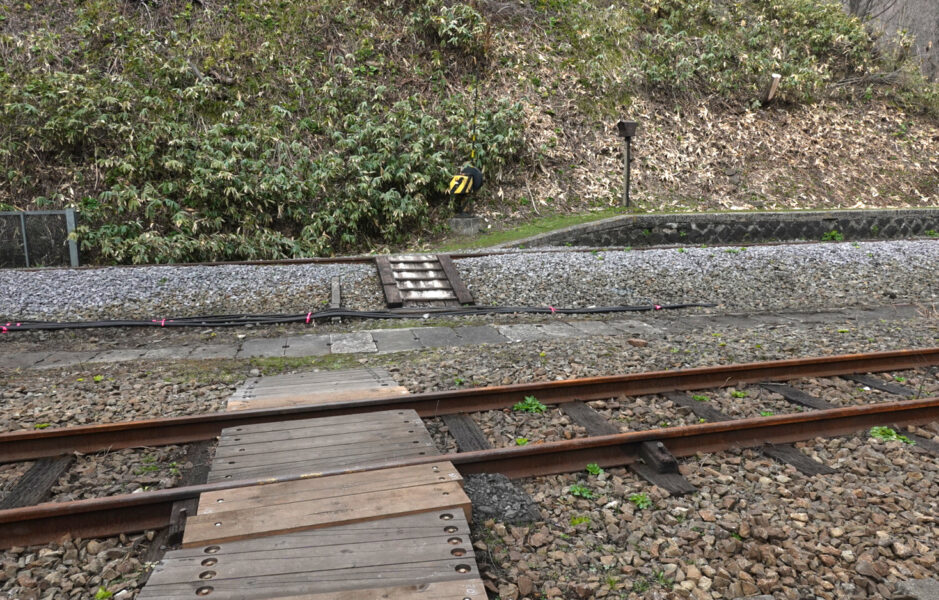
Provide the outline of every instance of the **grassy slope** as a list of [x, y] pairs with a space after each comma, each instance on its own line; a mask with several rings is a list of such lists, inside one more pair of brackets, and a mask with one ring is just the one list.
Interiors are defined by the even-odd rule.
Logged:
[[[441, 235], [448, 175], [476, 150], [488, 179], [476, 207], [496, 228], [548, 215], [611, 209], [619, 195], [622, 156], [611, 126], [621, 114], [642, 123], [635, 145], [634, 198], [641, 210], [764, 209], [935, 205], [939, 199], [938, 94], [892, 58], [875, 54], [864, 29], [831, 5], [804, 0], [756, 1], [650, 0], [611, 4], [578, 0], [542, 0], [526, 3], [481, 0], [473, 6], [435, 2], [391, 3], [333, 0], [310, 4], [292, 0], [221, 3], [0, 0], [0, 101], [0, 158], [11, 165], [0, 178], [0, 205], [20, 208], [77, 204], [87, 216], [83, 239], [103, 260], [130, 261], [271, 257], [423, 243]], [[784, 74], [780, 101], [763, 109], [755, 101], [770, 72]], [[474, 71], [480, 75], [479, 145], [471, 144]]]

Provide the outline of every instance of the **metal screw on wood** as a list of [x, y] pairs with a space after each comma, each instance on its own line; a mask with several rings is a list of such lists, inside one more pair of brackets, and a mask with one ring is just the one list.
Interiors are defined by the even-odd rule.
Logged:
[[630, 186], [631, 140], [636, 134], [638, 123], [634, 121], [628, 121], [620, 120], [617, 124], [617, 134], [624, 139], [624, 179], [623, 204], [628, 210], [630, 207]]

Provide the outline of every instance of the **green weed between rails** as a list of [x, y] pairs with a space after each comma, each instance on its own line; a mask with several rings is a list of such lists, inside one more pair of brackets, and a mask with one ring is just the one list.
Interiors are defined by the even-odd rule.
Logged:
[[651, 500], [646, 493], [638, 493], [632, 495], [628, 498], [631, 503], [637, 508], [641, 510], [650, 508], [654, 505]]
[[911, 440], [907, 437], [898, 433], [890, 427], [882, 426], [878, 426], [870, 429], [869, 434], [871, 437], [885, 441], [899, 441], [905, 444], [911, 445], [915, 445], [915, 442]]
[[822, 241], [831, 241], [840, 242], [844, 240], [844, 236], [836, 230], [831, 231], [827, 232], [822, 235]]
[[533, 396], [526, 396], [522, 402], [518, 402], [513, 406], [513, 410], [518, 412], [537, 413], [539, 414], [547, 411], [547, 407]]
[[573, 484], [568, 488], [568, 492], [573, 496], [582, 498], [587, 499], [594, 499], [594, 494], [590, 488], [581, 484]]

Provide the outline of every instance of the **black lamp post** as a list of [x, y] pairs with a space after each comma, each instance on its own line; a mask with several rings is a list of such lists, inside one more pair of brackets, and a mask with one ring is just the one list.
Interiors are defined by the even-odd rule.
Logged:
[[630, 206], [630, 173], [631, 151], [631, 140], [636, 134], [638, 123], [634, 121], [628, 121], [620, 120], [617, 124], [617, 134], [624, 139], [624, 169], [625, 183], [623, 195], [623, 203], [627, 210]]

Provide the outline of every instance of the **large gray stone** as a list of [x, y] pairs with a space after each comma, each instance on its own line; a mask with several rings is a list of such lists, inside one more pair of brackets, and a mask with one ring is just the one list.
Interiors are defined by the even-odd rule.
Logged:
[[183, 346], [176, 346], [174, 347], [168, 347], [151, 349], [142, 356], [142, 360], [167, 360], [188, 358], [194, 348]]
[[89, 361], [96, 356], [99, 352], [54, 352], [46, 357], [40, 362], [33, 364], [31, 368], [42, 369], [64, 367], [76, 365]]
[[100, 363], [108, 363], [133, 361], [141, 359], [147, 351], [146, 349], [120, 349], [108, 351], [98, 354], [87, 362]]
[[378, 352], [390, 352], [405, 351], [419, 349], [423, 347], [421, 343], [414, 334], [414, 330], [409, 328], [402, 329], [390, 329], [372, 330], [370, 333], [376, 345]]
[[287, 338], [287, 346], [284, 350], [284, 357], [295, 357], [316, 356], [325, 355], [330, 353], [330, 336], [326, 334], [321, 335], [309, 334], [298, 336], [291, 336]]
[[620, 335], [622, 332], [615, 328], [607, 322], [603, 321], [575, 321], [569, 323], [570, 326], [586, 334], [591, 335], [607, 336], [612, 335]]
[[6, 369], [31, 368], [35, 365], [49, 356], [52, 352], [21, 352], [14, 354], [6, 354], [0, 357], [0, 367]]
[[332, 354], [363, 353], [370, 353], [377, 352], [377, 347], [370, 333], [368, 332], [354, 332], [352, 333], [330, 334], [330, 350]]
[[283, 357], [287, 341], [286, 337], [278, 337], [276, 338], [255, 338], [245, 340], [235, 358], [258, 358]]
[[449, 347], [459, 345], [460, 341], [453, 329], [448, 327], [422, 327], [413, 329], [414, 334], [423, 346], [428, 348], [437, 347]]
[[473, 345], [506, 343], [510, 340], [504, 336], [496, 329], [490, 326], [467, 326], [465, 327], [459, 327], [454, 329], [460, 341], [460, 345]]
[[473, 216], [459, 216], [448, 219], [448, 223], [452, 232], [459, 236], [474, 236], [481, 230], [484, 225], [484, 221], [481, 217]]
[[610, 326], [623, 332], [628, 335], [639, 336], [643, 335], [652, 336], [662, 334], [662, 329], [650, 325], [641, 321], [635, 320], [614, 320], [608, 322]]
[[896, 591], [893, 597], [896, 600], [939, 600], [939, 580], [935, 579], [919, 579], [900, 582], [896, 585]]
[[199, 360], [224, 359], [234, 359], [238, 352], [238, 347], [234, 345], [206, 345], [204, 346], [199, 346], [193, 349], [189, 356], [190, 359]]
[[555, 323], [548, 323], [537, 325], [547, 336], [561, 338], [581, 337], [585, 335], [582, 331], [577, 329], [566, 323], [562, 322]]
[[508, 339], [515, 342], [522, 342], [544, 340], [552, 336], [536, 325], [528, 324], [518, 324], [516, 325], [502, 325], [498, 327], [499, 332]]

